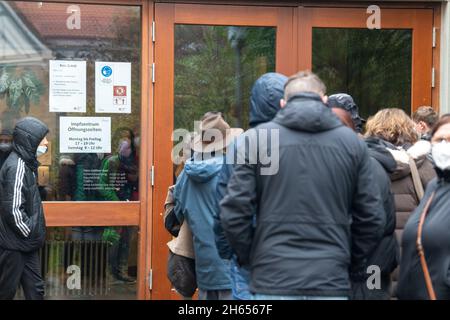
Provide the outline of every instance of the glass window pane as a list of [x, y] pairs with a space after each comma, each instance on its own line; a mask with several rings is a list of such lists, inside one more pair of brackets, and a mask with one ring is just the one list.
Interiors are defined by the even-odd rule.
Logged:
[[[136, 279], [137, 275], [137, 252], [138, 230], [134, 227], [56, 227], [47, 229], [47, 240], [44, 247], [40, 251], [42, 273], [45, 281], [45, 300], [62, 299], [100, 299], [104, 300], [115, 299], [136, 299], [137, 291]], [[19, 289], [16, 299], [24, 299], [23, 292]]]
[[366, 118], [376, 113], [379, 109], [391, 107], [401, 108], [409, 114], [411, 110], [411, 79], [412, 57], [412, 30], [402, 29], [388, 29], [378, 30], [331, 28], [313, 28], [313, 71], [317, 73], [326, 84], [328, 94], [343, 92], [352, 95], [360, 109], [361, 115]]
[[275, 71], [275, 56], [276, 28], [270, 27], [247, 27], [192, 25], [176, 25], [175, 30], [175, 95], [174, 99], [175, 113], [175, 128], [193, 130], [195, 120], [199, 120], [207, 111], [221, 111], [231, 127], [248, 128], [248, 122], [250, 91], [255, 80], [264, 73]]
[[[138, 189], [141, 94], [141, 15], [139, 6], [72, 4], [41, 2], [0, 1], [0, 90], [4, 84], [9, 88], [0, 95], [0, 128], [12, 128], [18, 119], [28, 115], [39, 118], [49, 126], [49, 152], [38, 159], [41, 163], [39, 170], [39, 182], [42, 199], [46, 201], [139, 201]], [[50, 112], [49, 101], [50, 83], [49, 60], [86, 61], [86, 112]], [[80, 142], [77, 147], [84, 149], [67, 153], [61, 148], [68, 143], [60, 140], [61, 125], [63, 117], [83, 117], [97, 119], [104, 117], [110, 120], [110, 125], [105, 123], [106, 136], [112, 140], [105, 143], [111, 150], [107, 153], [99, 153], [96, 148], [97, 142], [87, 141]], [[107, 113], [100, 113], [96, 106], [96, 92], [95, 85], [96, 73], [95, 62], [124, 62], [131, 63], [131, 87], [117, 85], [122, 80], [118, 77], [111, 86], [111, 100], [105, 103], [112, 109], [107, 108]], [[131, 113], [116, 113], [110, 111], [120, 111], [121, 106], [128, 98], [131, 103]], [[88, 137], [99, 142], [100, 137], [94, 133]]]

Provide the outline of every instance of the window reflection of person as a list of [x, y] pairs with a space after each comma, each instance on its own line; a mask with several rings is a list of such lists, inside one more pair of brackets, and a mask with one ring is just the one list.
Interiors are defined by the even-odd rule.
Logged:
[[59, 161], [59, 200], [64, 201], [73, 201], [75, 193], [76, 185], [75, 180], [76, 182], [76, 167], [73, 155], [67, 154], [62, 154]]
[[0, 169], [12, 150], [12, 145], [13, 139], [12, 130], [6, 129], [2, 129], [0, 133]]
[[[99, 195], [95, 185], [97, 181], [92, 181], [92, 186], [85, 180], [86, 174], [93, 173], [100, 168], [101, 161], [96, 153], [80, 153], [74, 155], [75, 169], [75, 188], [73, 196], [73, 201], [99, 201]], [[93, 241], [101, 241], [104, 227], [87, 226], [89, 227], [72, 227], [72, 240]]]
[[[115, 154], [105, 157], [102, 162], [100, 180], [100, 194], [103, 200], [108, 201], [135, 201], [139, 200], [138, 191], [138, 159], [133, 130], [126, 128], [119, 128], [112, 139], [117, 147]], [[110, 261], [111, 273], [116, 280], [127, 282], [134, 282], [135, 280], [128, 275], [128, 260], [132, 227], [114, 227], [115, 233], [119, 235], [119, 239], [111, 242], [113, 243], [110, 249]]]

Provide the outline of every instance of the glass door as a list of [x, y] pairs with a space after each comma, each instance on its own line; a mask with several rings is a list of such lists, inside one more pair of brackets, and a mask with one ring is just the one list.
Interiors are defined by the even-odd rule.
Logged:
[[168, 254], [167, 242], [171, 239], [163, 224], [163, 208], [168, 187], [175, 182], [175, 174], [179, 168], [172, 162], [172, 149], [178, 141], [172, 141], [172, 134], [175, 129], [193, 130], [195, 120], [199, 120], [206, 111], [221, 111], [231, 126], [248, 128], [249, 99], [250, 91], [254, 81], [262, 74], [276, 71], [290, 75], [296, 72], [293, 31], [293, 8], [205, 5], [167, 4], [157, 3], [155, 13], [156, 28], [155, 61], [155, 97], [154, 156], [155, 178], [153, 216], [153, 237], [152, 260], [153, 280], [152, 299], [178, 298], [171, 289], [166, 274], [166, 265]]
[[328, 94], [343, 92], [353, 96], [363, 117], [368, 117], [383, 108], [398, 107], [410, 114], [421, 105], [432, 105], [432, 70], [433, 54], [432, 43], [433, 9], [389, 9], [381, 8], [378, 12], [367, 13], [367, 7], [357, 8], [311, 8], [299, 7], [298, 23], [302, 27], [298, 47], [300, 68], [310, 68], [322, 78], [327, 86]]
[[[0, 88], [0, 130], [11, 129], [20, 118], [27, 116], [39, 118], [49, 126], [49, 152], [39, 158], [38, 183], [47, 223], [47, 236], [45, 245], [40, 252], [47, 299], [133, 299], [145, 297], [146, 273], [145, 259], [147, 238], [146, 227], [148, 152], [148, 76], [146, 67], [148, 63], [148, 4], [137, 1], [131, 5], [107, 5], [99, 1], [65, 3], [60, 2], [0, 1]], [[20, 290], [16, 297], [24, 298]]]

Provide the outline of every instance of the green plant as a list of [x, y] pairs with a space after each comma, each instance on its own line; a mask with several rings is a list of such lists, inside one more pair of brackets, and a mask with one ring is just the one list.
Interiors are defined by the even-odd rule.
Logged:
[[17, 116], [19, 116], [21, 112], [29, 113], [31, 104], [38, 105], [40, 100], [40, 98], [44, 91], [43, 85], [36, 75], [33, 70], [26, 68], [18, 68], [10, 66], [2, 68], [0, 78], [0, 99], [6, 99], [6, 106]]

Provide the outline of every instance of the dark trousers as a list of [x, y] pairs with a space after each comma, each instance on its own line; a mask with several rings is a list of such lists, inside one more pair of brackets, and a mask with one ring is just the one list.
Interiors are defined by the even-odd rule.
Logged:
[[44, 282], [42, 278], [40, 260], [39, 255], [39, 251], [28, 253], [7, 250], [0, 248], [0, 300], [13, 300], [20, 283], [24, 292], [25, 298], [28, 300], [42, 300], [44, 297]]

